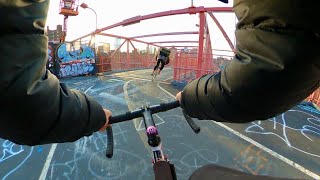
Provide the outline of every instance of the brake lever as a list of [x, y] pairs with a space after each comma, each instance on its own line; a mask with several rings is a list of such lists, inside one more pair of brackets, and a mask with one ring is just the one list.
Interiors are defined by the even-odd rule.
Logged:
[[191, 117], [187, 115], [184, 109], [182, 109], [183, 114], [186, 120], [194, 132], [197, 134], [199, 133], [201, 129], [200, 128]]
[[111, 125], [110, 125], [106, 128], [107, 136], [107, 142], [106, 157], [108, 158], [112, 158], [113, 154], [113, 149], [114, 145], [113, 138], [113, 133]]

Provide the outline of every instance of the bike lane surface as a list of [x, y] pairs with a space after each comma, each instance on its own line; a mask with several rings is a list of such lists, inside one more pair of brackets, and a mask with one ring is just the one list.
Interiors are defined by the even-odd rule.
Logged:
[[[146, 137], [140, 118], [130, 122], [125, 122], [113, 125], [115, 147], [113, 159], [105, 158], [106, 133], [95, 133], [89, 137], [82, 138], [75, 142], [59, 144], [53, 150], [52, 145], [29, 147], [15, 145], [5, 140], [0, 140], [2, 146], [0, 150], [0, 178], [13, 179], [36, 179], [40, 176], [45, 179], [153, 179], [150, 150], [146, 143]], [[178, 179], [187, 179], [194, 170], [206, 164], [212, 163], [255, 174], [270, 175], [280, 177], [311, 179], [311, 177], [262, 149], [218, 125], [209, 121], [199, 121], [198, 124], [202, 127], [200, 134], [194, 134], [184, 119], [180, 108], [154, 115], [163, 143], [164, 151], [175, 165]], [[63, 79], [69, 87], [80, 90], [94, 97], [106, 108], [110, 109], [115, 115], [140, 107], [146, 103], [150, 105], [174, 100], [173, 95], [178, 91], [169, 84], [172, 69], [165, 69], [155, 83], [151, 81], [150, 72], [145, 70], [117, 73], [98, 77], [94, 76]], [[317, 129], [319, 120], [319, 116], [294, 111], [285, 113], [285, 130], [287, 139], [280, 138], [283, 133], [284, 121], [279, 117], [274, 120], [244, 124], [224, 124], [284, 156], [318, 174], [319, 158], [316, 153], [319, 152], [319, 136]], [[310, 124], [299, 125], [301, 121]], [[47, 156], [52, 152], [52, 156]]]

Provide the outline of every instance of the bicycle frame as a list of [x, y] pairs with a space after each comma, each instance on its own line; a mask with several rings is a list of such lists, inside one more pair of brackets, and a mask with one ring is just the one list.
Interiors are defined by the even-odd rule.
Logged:
[[156, 77], [159, 73], [160, 72], [160, 68], [158, 66], [155, 71], [154, 69], [154, 72], [152, 74], [152, 81], [154, 81]]
[[174, 167], [165, 156], [162, 149], [161, 139], [153, 119], [151, 112], [151, 110], [146, 108], [144, 112], [143, 111], [143, 116], [144, 124], [146, 129], [146, 133], [148, 138], [148, 143], [151, 148], [153, 155], [153, 161], [152, 161], [155, 174], [155, 179], [158, 180], [175, 180], [177, 179]]
[[[152, 162], [156, 180], [175, 180], [177, 179], [174, 166], [164, 154], [162, 149], [161, 138], [158, 132], [157, 128], [153, 119], [152, 114], [169, 110], [180, 106], [179, 101], [172, 101], [174, 102], [165, 103], [152, 106], [145, 106], [136, 110], [119, 115], [110, 117], [109, 120], [109, 124], [111, 124], [130, 120], [139, 117], [143, 117], [143, 120], [148, 140], [148, 143], [151, 148], [153, 156], [153, 160]], [[108, 125], [107, 132], [107, 146], [106, 157], [111, 158], [113, 155], [113, 138], [112, 127]], [[195, 133], [200, 133], [200, 128], [191, 118], [186, 115], [184, 111], [182, 111], [188, 123]]]

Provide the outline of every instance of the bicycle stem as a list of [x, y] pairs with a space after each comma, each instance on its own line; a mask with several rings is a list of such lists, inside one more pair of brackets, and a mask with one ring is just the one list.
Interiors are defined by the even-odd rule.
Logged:
[[155, 123], [153, 119], [151, 110], [147, 107], [146, 106], [143, 112], [143, 119], [148, 139], [148, 143], [151, 148], [153, 152], [153, 156], [154, 162], [156, 162], [160, 160], [165, 160], [161, 145], [161, 139], [158, 133]]

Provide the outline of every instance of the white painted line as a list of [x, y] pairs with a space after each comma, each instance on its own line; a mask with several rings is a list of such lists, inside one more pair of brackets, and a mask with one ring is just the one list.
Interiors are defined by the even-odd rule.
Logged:
[[313, 103], [312, 103], [315, 108], [319, 111], [320, 111], [320, 108], [317, 104]]
[[42, 171], [40, 175], [39, 180], [45, 180], [47, 173], [53, 157], [55, 150], [57, 146], [57, 143], [54, 144], [53, 143], [51, 147], [45, 163], [43, 167]]
[[[235, 135], [248, 142], [263, 150], [268, 153], [274, 157], [279, 159], [286, 163], [287, 164], [293, 167], [309, 176], [315, 179], [320, 179], [320, 176], [317, 174], [300, 165], [285, 157], [257, 142], [250, 138], [231, 128], [227, 126], [222, 123], [214, 121], [209, 121], [218, 125], [223, 128], [224, 128]], [[158, 82], [158, 87], [165, 92], [170, 96], [173, 98], [175, 98], [175, 96], [161, 87], [160, 86]]]
[[160, 86], [159, 82], [157, 85], [158, 87], [159, 88], [170, 96], [174, 98], [175, 100], [175, 96], [173, 95], [169, 92]]
[[167, 81], [171, 79], [173, 79], [173, 77], [169, 77], [171, 78], [168, 78], [162, 81]]
[[[146, 130], [143, 122], [143, 119], [141, 119], [140, 122], [136, 123], [134, 123], [136, 131], [141, 131]], [[165, 123], [165, 122], [159, 115], [155, 114], [155, 116], [159, 118], [160, 122], [155, 123], [156, 127], [157, 126], [161, 124]]]
[[279, 159], [304, 173], [309, 176], [316, 179], [320, 179], [320, 176], [313, 172], [300, 165], [285, 157], [259, 143], [248, 137], [244, 135], [237, 131], [236, 131], [220, 122], [210, 121], [212, 122], [227, 130], [232, 133], [246, 141], [254, 145], [268, 153], [273, 156]]
[[114, 95], [104, 92], [102, 92], [99, 94], [99, 98], [100, 97], [106, 98], [105, 99], [110, 101], [114, 103], [122, 104], [123, 105], [127, 105], [126, 100], [120, 97], [118, 97]]
[[[151, 82], [152, 80], [151, 79], [147, 79], [139, 77], [133, 77], [125, 76], [121, 75], [123, 76], [115, 75], [104, 75], [106, 76], [110, 76], [115, 78], [116, 77], [123, 78], [136, 79], [140, 80], [149, 81]], [[170, 84], [170, 83], [159, 81], [155, 80], [157, 81], [153, 81], [156, 82], [164, 84]]]

